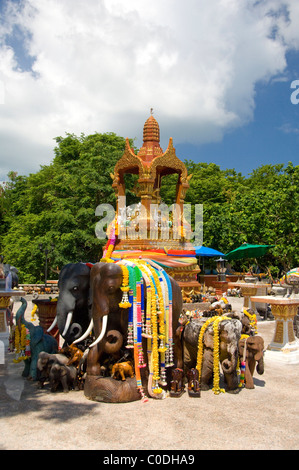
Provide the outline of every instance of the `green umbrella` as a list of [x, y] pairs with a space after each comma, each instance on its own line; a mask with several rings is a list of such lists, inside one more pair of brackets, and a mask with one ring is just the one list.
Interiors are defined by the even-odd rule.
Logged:
[[266, 254], [269, 249], [275, 246], [276, 245], [256, 245], [244, 243], [242, 245], [226, 254], [225, 257], [228, 260], [234, 260], [250, 258], [257, 258]]

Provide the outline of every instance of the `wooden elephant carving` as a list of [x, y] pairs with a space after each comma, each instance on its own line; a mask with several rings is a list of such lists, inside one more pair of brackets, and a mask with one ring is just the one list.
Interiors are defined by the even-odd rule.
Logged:
[[179, 397], [183, 394], [184, 390], [184, 374], [183, 370], [179, 368], [175, 368], [172, 372], [172, 377], [170, 395], [172, 397]]
[[128, 361], [129, 362], [123, 362], [114, 364], [112, 368], [112, 378], [117, 379], [120, 377], [122, 381], [126, 381], [126, 376], [128, 376], [132, 378], [134, 377], [134, 373], [132, 363]]
[[[254, 388], [254, 384], [253, 377], [255, 366], [256, 364], [256, 370], [258, 374], [262, 375], [264, 372], [264, 358], [263, 360], [264, 352], [264, 339], [260, 336], [257, 335], [248, 337], [239, 341], [239, 353], [240, 361], [246, 360], [245, 377], [245, 388], [252, 389]], [[245, 347], [245, 353], [243, 352]]]
[[198, 370], [195, 368], [190, 369], [192, 370], [188, 370], [187, 374], [188, 380], [188, 393], [190, 397], [200, 397], [200, 391], [199, 374]]

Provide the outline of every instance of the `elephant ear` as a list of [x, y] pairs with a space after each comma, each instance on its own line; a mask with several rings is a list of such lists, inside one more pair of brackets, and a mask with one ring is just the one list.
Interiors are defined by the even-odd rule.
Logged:
[[30, 338], [31, 346], [36, 346], [42, 339], [44, 335], [44, 332], [42, 327], [40, 326], [36, 326], [34, 330], [33, 334]]

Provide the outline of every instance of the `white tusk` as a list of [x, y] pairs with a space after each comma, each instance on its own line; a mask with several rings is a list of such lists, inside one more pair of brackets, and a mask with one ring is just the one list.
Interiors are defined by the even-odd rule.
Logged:
[[100, 342], [103, 338], [106, 332], [107, 323], [108, 317], [108, 315], [104, 315], [102, 321], [102, 329], [100, 335], [98, 337], [89, 347], [90, 348], [94, 346]]
[[47, 330], [47, 332], [49, 332], [54, 328], [57, 323], [57, 317], [56, 315], [51, 325]]
[[62, 334], [63, 338], [65, 336], [70, 326], [72, 320], [73, 312], [69, 312], [67, 316], [67, 317], [64, 330]]
[[85, 333], [79, 338], [74, 341], [73, 344], [75, 344], [82, 341], [87, 338], [87, 337], [90, 333], [92, 331], [93, 325], [93, 319], [91, 319], [90, 323]]

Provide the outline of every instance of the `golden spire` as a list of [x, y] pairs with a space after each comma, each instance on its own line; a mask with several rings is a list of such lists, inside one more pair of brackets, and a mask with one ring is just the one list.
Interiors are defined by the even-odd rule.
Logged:
[[150, 109], [151, 115], [147, 120], [144, 125], [143, 132], [143, 144], [137, 156], [141, 157], [144, 162], [151, 162], [153, 158], [164, 153], [160, 146], [160, 132], [159, 125], [157, 121], [153, 116], [153, 108]]

